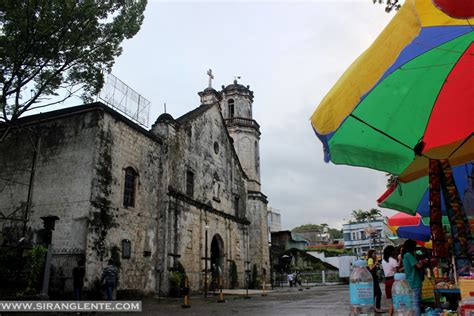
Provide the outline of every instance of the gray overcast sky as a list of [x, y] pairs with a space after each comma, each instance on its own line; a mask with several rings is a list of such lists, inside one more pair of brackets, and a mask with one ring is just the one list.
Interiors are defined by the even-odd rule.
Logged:
[[[352, 61], [368, 47], [392, 17], [384, 12], [383, 6], [373, 5], [371, 0], [335, 1], [337, 0], [292, 2], [250, 1], [231, 2], [227, 1], [188, 2], [176, 1], [149, 1], [141, 31], [132, 39], [125, 42], [123, 54], [117, 60], [112, 72], [126, 83], [152, 102], [150, 117], [151, 124], [163, 111], [163, 103], [167, 102], [167, 111], [176, 118], [200, 105], [197, 93], [207, 87], [208, 80], [206, 72], [210, 67], [215, 75], [213, 86], [217, 89], [232, 82], [235, 76], [241, 76], [240, 84], [250, 85], [255, 94], [254, 117], [261, 126], [262, 189], [269, 199], [269, 205], [281, 211], [283, 230], [305, 223], [327, 223], [333, 227], [340, 227], [344, 219], [348, 219], [353, 209], [369, 209], [377, 206], [375, 200], [385, 189], [386, 180], [383, 173], [372, 170], [323, 163], [322, 145], [312, 131], [309, 118], [316, 106]], [[392, 215], [391, 211], [383, 210], [384, 215]]]

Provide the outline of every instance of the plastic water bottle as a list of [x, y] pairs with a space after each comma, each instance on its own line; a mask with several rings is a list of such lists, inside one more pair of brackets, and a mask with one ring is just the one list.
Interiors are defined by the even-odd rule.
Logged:
[[394, 278], [395, 282], [393, 283], [392, 290], [392, 298], [394, 311], [394, 315], [401, 316], [410, 316], [414, 315], [413, 305], [412, 300], [412, 290], [406, 280], [406, 275], [403, 273], [395, 273]]
[[374, 315], [374, 296], [373, 279], [370, 273], [367, 268], [367, 262], [364, 260], [358, 260], [353, 263], [353, 268], [352, 272], [350, 276], [350, 295], [351, 315]]

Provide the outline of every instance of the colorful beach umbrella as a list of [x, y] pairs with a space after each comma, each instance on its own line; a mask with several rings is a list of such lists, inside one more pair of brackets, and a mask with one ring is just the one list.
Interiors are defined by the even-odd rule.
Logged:
[[[369, 49], [362, 54], [348, 69], [322, 101], [311, 117], [312, 126], [323, 144], [326, 160], [338, 164], [361, 166], [384, 171], [397, 175], [402, 182], [412, 181], [428, 174], [428, 159], [449, 159], [449, 163], [454, 166], [474, 160], [474, 56], [474, 19], [450, 17], [446, 12], [451, 12], [453, 8], [444, 8], [446, 0], [434, 5], [433, 0], [407, 0], [396, 15]], [[454, 8], [454, 12], [458, 12], [460, 8]]]
[[[417, 212], [416, 215], [411, 215], [404, 213], [400, 212], [388, 218], [387, 224], [392, 232], [400, 238], [404, 238], [413, 239], [417, 241], [421, 241], [426, 242], [430, 240], [431, 236], [430, 224], [429, 217], [422, 217]], [[443, 216], [442, 221], [444, 227], [449, 231], [449, 220], [447, 216]]]
[[[429, 183], [428, 176], [426, 176], [408, 183], [394, 182], [384, 194], [377, 200], [378, 206], [396, 210], [413, 215], [418, 213], [423, 217], [429, 217], [430, 213], [429, 202]], [[457, 188], [461, 198], [464, 199], [464, 195], [469, 188], [470, 178], [473, 177], [473, 164], [471, 161], [470, 163], [458, 166], [453, 168], [453, 174]], [[446, 210], [443, 193], [441, 195], [441, 200], [442, 214], [446, 216]]]

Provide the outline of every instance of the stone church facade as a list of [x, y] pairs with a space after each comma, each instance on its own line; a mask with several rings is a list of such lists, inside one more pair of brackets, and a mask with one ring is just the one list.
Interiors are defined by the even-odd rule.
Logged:
[[[114, 251], [120, 258], [120, 289], [136, 289], [148, 292], [168, 292], [170, 273], [181, 265], [186, 271], [192, 291], [203, 290], [206, 285], [205, 271], [208, 271], [207, 287], [216, 271], [221, 271], [224, 287], [230, 287], [232, 276], [238, 287], [245, 287], [245, 271], [255, 267], [260, 280], [269, 278], [269, 260], [267, 230], [267, 197], [261, 192], [259, 147], [260, 127], [252, 117], [253, 91], [235, 81], [218, 92], [210, 87], [199, 93], [201, 105], [192, 111], [176, 119], [165, 113], [160, 116], [150, 130], [146, 130], [110, 108], [100, 103], [89, 104], [22, 118], [19, 127], [0, 126], [1, 130], [9, 129], [7, 136], [0, 142], [0, 225], [2, 246], [13, 246], [24, 236], [28, 242], [38, 242], [43, 224], [41, 217], [54, 215], [58, 217], [52, 239], [53, 248], [80, 250], [86, 258], [87, 287], [92, 285]], [[232, 265], [238, 273], [231, 275]]]

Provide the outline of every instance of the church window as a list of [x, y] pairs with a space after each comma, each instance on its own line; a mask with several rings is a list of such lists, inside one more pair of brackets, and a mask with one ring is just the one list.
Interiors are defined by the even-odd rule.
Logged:
[[135, 170], [133, 168], [129, 167], [125, 169], [125, 178], [124, 189], [123, 206], [126, 207], [134, 207], [135, 205], [136, 183], [137, 174]]
[[255, 146], [254, 150], [255, 158], [255, 166], [256, 172], [258, 175], [259, 171], [259, 166], [260, 162], [259, 159], [258, 144], [256, 140], [254, 144]]
[[238, 217], [240, 217], [239, 202], [240, 199], [239, 196], [235, 196], [234, 201], [234, 205], [235, 215]]
[[235, 244], [235, 249], [236, 251], [235, 256], [236, 254], [236, 259], [240, 259], [241, 258], [241, 254], [240, 239], [236, 239]]
[[187, 235], [186, 248], [190, 250], [192, 250], [193, 242], [192, 244], [193, 240], [193, 230], [188, 229], [187, 231]]
[[188, 170], [186, 174], [186, 194], [189, 196], [193, 196], [194, 192], [194, 174], [193, 172]]
[[228, 114], [229, 118], [235, 117], [234, 116], [234, 101], [233, 99], [229, 99], [228, 102]]
[[220, 194], [221, 186], [219, 177], [217, 173], [214, 173], [213, 186], [213, 198], [215, 201], [220, 202], [220, 197], [219, 199]]
[[125, 239], [123, 240], [122, 241], [122, 259], [130, 259], [131, 257], [131, 243], [129, 240]]

